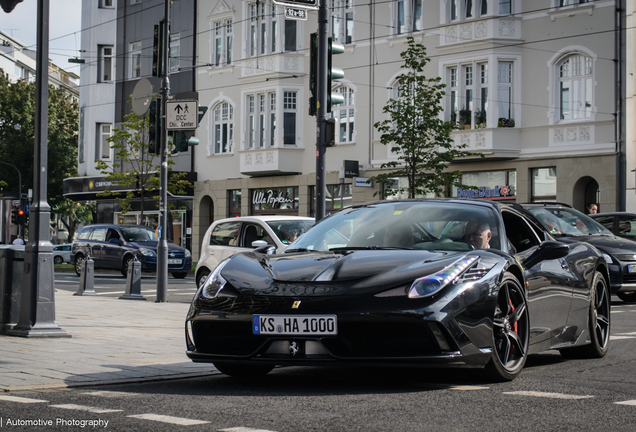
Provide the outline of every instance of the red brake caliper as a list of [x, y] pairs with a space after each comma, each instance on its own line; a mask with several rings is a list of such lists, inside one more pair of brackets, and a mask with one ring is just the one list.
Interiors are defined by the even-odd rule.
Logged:
[[[518, 334], [518, 323], [516, 322], [513, 324], [512, 324], [511, 328], [514, 333]], [[509, 300], [510, 302], [511, 311], [514, 312], [515, 309], [513, 304], [511, 300]], [[511, 346], [510, 351], [511, 354], [514, 349], [514, 346]]]

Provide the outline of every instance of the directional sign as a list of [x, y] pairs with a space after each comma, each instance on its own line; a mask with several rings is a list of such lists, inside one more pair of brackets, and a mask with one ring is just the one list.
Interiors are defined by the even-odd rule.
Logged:
[[284, 14], [285, 18], [300, 20], [307, 20], [307, 9], [303, 8], [299, 8], [295, 7], [285, 6], [284, 9]]
[[168, 130], [192, 130], [198, 128], [198, 101], [194, 100], [171, 100], [166, 103], [166, 122]]
[[274, 0], [274, 3], [284, 5], [290, 5], [292, 6], [312, 9], [318, 9], [318, 1], [316, 0]]

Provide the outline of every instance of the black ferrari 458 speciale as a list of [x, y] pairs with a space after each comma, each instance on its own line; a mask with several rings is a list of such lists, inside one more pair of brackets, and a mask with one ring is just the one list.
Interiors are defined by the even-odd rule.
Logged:
[[316, 365], [339, 364], [394, 365], [484, 368], [491, 380], [512, 380], [520, 373], [529, 354], [555, 349], [566, 357], [602, 358], [607, 353], [610, 329], [609, 269], [601, 253], [588, 243], [564, 243], [556, 241], [531, 214], [518, 205], [474, 200], [404, 200], [376, 202], [347, 208], [320, 221], [279, 255], [266, 246], [230, 257], [221, 262], [198, 289], [186, 319], [187, 356], [196, 362], [211, 362], [223, 373], [236, 376], [267, 374], [275, 365]]

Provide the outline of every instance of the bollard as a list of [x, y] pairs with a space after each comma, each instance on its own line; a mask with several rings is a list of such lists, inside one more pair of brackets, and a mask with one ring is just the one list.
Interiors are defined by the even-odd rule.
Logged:
[[141, 263], [135, 258], [131, 263], [128, 268], [127, 278], [126, 285], [126, 293], [118, 298], [120, 299], [141, 300], [148, 300], [141, 295]]
[[97, 295], [94, 289], [94, 262], [88, 254], [81, 266], [80, 283], [78, 290], [74, 295], [78, 296], [87, 295]]

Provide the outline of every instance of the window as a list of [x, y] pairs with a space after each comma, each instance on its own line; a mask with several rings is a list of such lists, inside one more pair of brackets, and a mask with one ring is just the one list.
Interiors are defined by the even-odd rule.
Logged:
[[511, 6], [511, 0], [499, 0], [499, 14], [510, 14], [512, 13]]
[[[485, 195], [486, 199], [508, 199], [516, 197], [516, 171], [512, 170], [504, 170], [500, 171], [467, 172], [462, 173], [461, 183], [466, 185], [495, 191], [491, 196]], [[508, 189], [502, 189], [507, 185]]]
[[488, 63], [478, 64], [479, 76], [479, 112], [476, 112], [476, 123], [482, 124], [486, 124], [486, 114], [488, 107]]
[[454, 122], [457, 121], [458, 105], [458, 88], [457, 67], [450, 67], [449, 70], [449, 77], [450, 97], [449, 106], [450, 114], [447, 120]]
[[269, 96], [269, 134], [270, 138], [269, 140], [270, 146], [274, 146], [275, 142], [276, 120], [276, 93], [270, 91]]
[[531, 202], [556, 202], [557, 185], [556, 168], [554, 167], [550, 167], [546, 168], [533, 168], [531, 171], [532, 184], [531, 197]]
[[130, 53], [130, 65], [129, 76], [132, 78], [137, 78], [141, 77], [141, 54], [142, 44], [139, 40], [138, 42], [134, 42], [130, 43], [129, 47]]
[[99, 46], [98, 49], [99, 56], [98, 59], [98, 82], [109, 82], [113, 81], [114, 69], [114, 51], [112, 46]]
[[[473, 66], [472, 65], [463, 67], [464, 75], [464, 99], [462, 102], [462, 109], [460, 113], [460, 122], [464, 121], [463, 124], [470, 126], [472, 122], [473, 102]], [[463, 119], [461, 118], [463, 113]]]
[[[340, 184], [326, 185], [325, 196], [325, 211], [327, 215], [342, 208], [344, 208], [352, 205], [352, 184], [344, 183], [346, 184]], [[315, 217], [316, 205], [316, 190], [315, 186], [310, 186], [310, 195], [311, 199], [310, 204], [310, 215]]]
[[137, 4], [141, 4], [141, 1], [143, 0], [130, 0], [130, 4], [133, 5]]
[[246, 37], [247, 41], [246, 48], [248, 57], [253, 57], [280, 52], [282, 47], [285, 52], [297, 51], [298, 28], [296, 20], [285, 20], [283, 16], [282, 7], [277, 6], [270, 0], [266, 0], [262, 2], [248, 4], [248, 11], [249, 25], [245, 27], [247, 32]]
[[211, 55], [211, 63], [215, 66], [224, 66], [232, 63], [233, 35], [233, 24], [232, 20], [226, 20], [224, 21], [218, 21], [213, 24], [213, 30], [214, 40]]
[[343, 44], [348, 44], [352, 43], [353, 35], [353, 0], [331, 0], [330, 3], [329, 12], [331, 16], [331, 36], [333, 40]]
[[101, 160], [107, 159], [105, 160], [111, 159], [111, 151], [110, 144], [107, 140], [111, 135], [111, 124], [97, 124], [97, 134], [95, 160], [103, 159]]
[[395, 34], [403, 34], [416, 31], [421, 31], [423, 27], [422, 20], [422, 0], [401, 0], [396, 2], [395, 3]]
[[464, 0], [464, 4], [465, 18], [469, 18], [473, 16], [473, 1], [471, 0]]
[[297, 20], [285, 20], [285, 52], [296, 51]]
[[169, 64], [170, 72], [175, 72], [179, 70], [180, 60], [180, 37], [179, 33], [170, 33], [169, 60]]
[[573, 120], [588, 119], [592, 116], [593, 98], [593, 63], [592, 58], [582, 55], [576, 54], [568, 57], [558, 64], [559, 77], [558, 90], [559, 120]]
[[345, 86], [341, 86], [335, 90], [343, 95], [344, 103], [333, 108], [332, 109], [332, 117], [336, 119], [338, 123], [338, 130], [336, 138], [336, 142], [339, 143], [354, 142], [354, 115], [355, 111], [354, 104], [354, 90]]
[[228, 217], [237, 217], [241, 215], [241, 192], [240, 188], [235, 190], [228, 190]]
[[512, 62], [500, 62], [498, 64], [498, 118], [509, 119], [513, 119], [512, 102]]
[[238, 238], [240, 226], [240, 221], [233, 221], [219, 224], [214, 228], [210, 236], [210, 245], [238, 246]]
[[113, 8], [114, 6], [113, 1], [115, 0], [100, 0], [99, 4], [99, 8]]
[[560, 7], [570, 6], [576, 4], [580, 4], [587, 3], [592, 1], [594, 0], [555, 0], [557, 1], [557, 5]]
[[284, 93], [283, 110], [283, 136], [284, 134], [283, 143], [286, 145], [296, 145], [296, 112], [297, 106], [296, 101], [298, 93], [285, 91]]
[[231, 153], [233, 150], [233, 106], [226, 102], [223, 102], [216, 105], [213, 109], [212, 141], [214, 144], [213, 154], [222, 154]]

